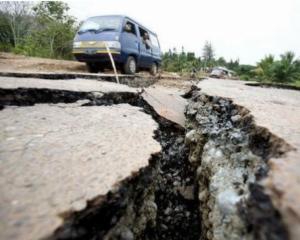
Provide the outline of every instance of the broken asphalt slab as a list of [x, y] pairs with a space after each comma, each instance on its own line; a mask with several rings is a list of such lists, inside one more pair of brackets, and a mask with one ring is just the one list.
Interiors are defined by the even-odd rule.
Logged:
[[[114, 94], [117, 99], [119, 94], [132, 94], [137, 95], [138, 90], [124, 85], [107, 82], [83, 79], [69, 80], [52, 80], [32, 78], [0, 77], [1, 101], [9, 104], [1, 111], [1, 147], [0, 151], [1, 165], [0, 188], [2, 193], [0, 201], [1, 209], [1, 218], [6, 220], [1, 222], [1, 239], [39, 239], [50, 235], [62, 224], [63, 220], [60, 216], [64, 213], [70, 211], [79, 211], [85, 208], [88, 201], [106, 194], [113, 189], [117, 184], [148, 165], [151, 155], [161, 151], [161, 146], [153, 137], [158, 125], [149, 114], [144, 113], [140, 107], [136, 107], [125, 104], [112, 105], [105, 100], [103, 106], [91, 106], [83, 93], [91, 94], [96, 98], [101, 98], [106, 94]], [[144, 91], [154, 99], [161, 99], [162, 106], [149, 100], [149, 105], [160, 111], [172, 105], [179, 96], [164, 95], [162, 90], [157, 97], [154, 91]], [[163, 113], [164, 117], [169, 118], [175, 122], [179, 119], [179, 123], [184, 124], [183, 120], [172, 112], [171, 116], [168, 111]], [[51, 92], [58, 95], [55, 104], [51, 103], [52, 98], [42, 99], [43, 92], [51, 96]], [[16, 105], [13, 99], [13, 94], [18, 95], [18, 107], [9, 105]], [[71, 101], [65, 104], [64, 98], [71, 94]], [[31, 92], [30, 101], [26, 103]], [[183, 115], [183, 106], [181, 102], [181, 110]]]
[[149, 164], [150, 155], [161, 151], [160, 144], [152, 138], [158, 124], [148, 115], [142, 112], [140, 108], [134, 107], [124, 104], [109, 106], [83, 106], [76, 104], [38, 104], [34, 106], [22, 107], [9, 107], [2, 110], [0, 117], [1, 126], [0, 161], [1, 172], [0, 183], [1, 195], [0, 199], [1, 219], [6, 221], [1, 221], [1, 239], [39, 239], [50, 234], [63, 223], [59, 215], [66, 211], [83, 209], [88, 201], [98, 196], [102, 196], [114, 188], [117, 183]]
[[[29, 78], [47, 79], [56, 80], [64, 80], [85, 79], [103, 81], [115, 83], [117, 82], [117, 78], [114, 74], [100, 73], [90, 73], [68, 72], [59, 72], [55, 73], [51, 72], [23, 72], [17, 71], [11, 72], [5, 71], [1, 71], [0, 74], [1, 77], [6, 77]], [[154, 77], [146, 76], [148, 77], [137, 75], [132, 75], [118, 74], [118, 79], [120, 84], [125, 84], [132, 87], [147, 87], [155, 83], [158, 79]]]
[[158, 114], [184, 127], [185, 123], [185, 118], [184, 113], [185, 107], [187, 103], [186, 99], [182, 98], [181, 96], [182, 92], [171, 91], [168, 89], [161, 87], [150, 87], [145, 89], [142, 95], [145, 100], [155, 109]]
[[[0, 88], [5, 89], [15, 89], [19, 88], [36, 89], [50, 89], [81, 92], [98, 92], [102, 93], [117, 92], [127, 92], [134, 93], [141, 92], [141, 89], [132, 88], [122, 84], [117, 84], [105, 81], [99, 81], [88, 79], [59, 80], [55, 80], [55, 81], [47, 79], [31, 78], [5, 77], [0, 77]], [[187, 103], [185, 99], [181, 97], [182, 92], [174, 92], [162, 87], [150, 87], [144, 89], [142, 96], [160, 115], [184, 127], [185, 119], [184, 112], [184, 108]]]

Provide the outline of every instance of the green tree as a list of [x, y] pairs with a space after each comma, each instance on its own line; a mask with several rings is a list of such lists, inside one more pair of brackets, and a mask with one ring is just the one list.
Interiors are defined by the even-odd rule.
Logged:
[[208, 67], [212, 67], [213, 65], [215, 53], [214, 49], [211, 43], [211, 42], [206, 41], [204, 46], [203, 49], [203, 60], [205, 63], [207, 68]]
[[275, 82], [284, 82], [288, 83], [300, 79], [300, 66], [299, 61], [295, 59], [295, 54], [290, 51], [283, 54], [280, 57], [280, 61], [277, 61], [272, 64], [270, 68], [271, 76], [271, 80]]
[[35, 28], [27, 39], [26, 43], [22, 50], [29, 55], [45, 57], [56, 58], [72, 58], [71, 50], [72, 52], [72, 41], [76, 31], [75, 20], [74, 18], [68, 15], [69, 8], [67, 4], [63, 2], [55, 1], [42, 1], [32, 8], [35, 15], [36, 24]]
[[255, 70], [257, 75], [259, 76], [261, 80], [266, 81], [272, 81], [272, 72], [271, 68], [274, 63], [275, 60], [274, 55], [268, 54], [270, 55], [265, 56], [257, 65], [257, 69]]
[[40, 21], [44, 21], [46, 22], [50, 20], [51, 21], [52, 20], [60, 22], [66, 22], [73, 19], [66, 13], [69, 9], [68, 4], [63, 2], [57, 1], [43, 1], [34, 6], [33, 9]]
[[220, 57], [216, 60], [216, 64], [219, 66], [226, 66], [227, 64], [226, 60], [222, 57]]
[[179, 72], [183, 73], [190, 72], [195, 69], [200, 69], [201, 65], [201, 59], [195, 57], [195, 53], [193, 52], [186, 52], [182, 46], [182, 50], [178, 55], [176, 48], [171, 49], [167, 52], [163, 54], [163, 58], [162, 65], [163, 70], [173, 72]]
[[3, 51], [8, 51], [12, 48], [14, 43], [12, 33], [9, 24], [8, 19], [6, 15], [6, 13], [0, 11], [0, 50]]
[[32, 3], [23, 1], [2, 1], [0, 4], [0, 37], [1, 45], [8, 44], [6, 45], [11, 45], [14, 47], [21, 45], [26, 37], [30, 32], [30, 27], [33, 21], [32, 13], [31, 8]]
[[229, 69], [234, 71], [237, 72], [239, 71], [239, 65], [240, 67], [239, 60], [240, 59], [233, 60], [231, 59], [226, 65]]

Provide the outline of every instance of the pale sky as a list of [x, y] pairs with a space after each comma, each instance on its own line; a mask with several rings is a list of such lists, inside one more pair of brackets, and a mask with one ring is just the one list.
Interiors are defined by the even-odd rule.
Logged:
[[195, 52], [197, 56], [201, 56], [203, 46], [206, 40], [210, 41], [215, 49], [216, 57], [224, 56], [226, 60], [235, 59], [240, 59], [240, 63], [249, 64], [254, 64], [267, 54], [271, 53], [277, 56], [282, 53], [289, 50], [294, 51], [299, 58], [300, 56], [300, 0], [184, 0], [150, 0], [146, 1], [140, 0], [101, 0], [73, 1], [67, 0], [70, 7], [70, 14], [74, 15], [79, 21], [92, 16], [119, 14], [127, 15], [144, 25], [144, 26], [157, 33], [163, 52], [175, 46], [179, 52], [184, 45], [185, 50]]

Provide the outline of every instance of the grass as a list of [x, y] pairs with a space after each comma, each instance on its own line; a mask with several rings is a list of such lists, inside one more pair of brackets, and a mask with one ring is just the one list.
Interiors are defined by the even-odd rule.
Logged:
[[294, 82], [290, 84], [290, 85], [298, 87], [300, 87], [300, 79], [298, 80], [297, 80]]

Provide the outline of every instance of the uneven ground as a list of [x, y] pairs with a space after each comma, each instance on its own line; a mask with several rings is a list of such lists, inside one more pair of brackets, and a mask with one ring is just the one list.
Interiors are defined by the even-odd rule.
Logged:
[[[160, 151], [160, 146], [153, 138], [153, 132], [158, 126], [149, 115], [142, 113], [141, 109], [124, 104], [114, 106], [92, 107], [82, 107], [80, 102], [72, 104], [38, 104], [34, 106], [22, 107], [8, 107], [1, 112], [0, 121], [2, 126], [0, 147], [1, 157], [1, 174], [0, 187], [3, 192], [0, 199], [1, 211], [1, 218], [6, 220], [1, 225], [2, 229], [1, 234], [1, 239], [38, 239], [53, 232], [62, 222], [57, 216], [69, 209], [82, 210], [86, 205], [86, 201], [100, 195], [105, 195], [115, 184], [139, 169], [148, 165], [149, 156]], [[137, 123], [143, 121], [142, 127]], [[12, 230], [17, 226], [18, 232]]]
[[289, 227], [291, 238], [296, 239], [300, 234], [300, 205], [298, 204], [300, 197], [300, 190], [299, 186], [300, 180], [300, 165], [299, 161], [300, 137], [300, 92], [295, 90], [256, 87], [246, 86], [244, 82], [237, 81], [209, 79], [201, 82], [197, 85], [206, 93], [212, 96], [218, 96], [232, 99], [235, 103], [248, 109], [254, 117], [256, 124], [267, 129], [278, 137], [284, 139], [294, 150], [278, 158], [269, 158], [269, 164], [271, 169], [268, 176], [264, 181], [267, 192], [272, 195], [272, 201], [280, 210], [284, 217], [285, 222]]
[[[210, 79], [199, 82], [200, 91], [195, 87], [182, 98], [182, 94], [197, 82], [179, 79], [173, 76], [150, 82], [152, 86], [142, 89], [115, 84], [113, 76], [93, 75], [76, 75], [54, 74], [50, 72], [51, 66], [42, 69], [43, 74], [30, 73], [29, 69], [39, 65], [42, 59], [32, 59], [33, 65], [26, 61], [24, 67], [16, 68], [21, 61], [5, 54], [7, 62], [0, 60], [0, 107], [1, 111], [0, 150], [1, 165], [0, 184], [1, 193], [0, 202], [1, 210], [0, 239], [9, 239], [188, 239], [298, 239], [300, 226], [299, 195], [300, 172], [299, 168], [300, 116], [300, 95], [298, 91], [245, 86], [244, 82]], [[125, 75], [122, 81], [132, 86], [147, 87], [148, 76], [130, 78]], [[6, 77], [4, 72], [17, 70], [19, 75]], [[61, 63], [50, 60], [53, 64]]]
[[[74, 60], [60, 60], [43, 58], [31, 57], [21, 55], [17, 55], [12, 53], [0, 52], [0, 72], [6, 72], [45, 73], [76, 73], [83, 74], [87, 73], [87, 69], [85, 64]], [[171, 81], [174, 80], [178, 80], [179, 76], [175, 73], [161, 73], [161, 77], [164, 80], [160, 82], [160, 86], [161, 85], [169, 87], [172, 86], [178, 88], [183, 88], [187, 89], [190, 84], [185, 81]], [[138, 74], [139, 76], [149, 78], [149, 72], [142, 72]], [[111, 74], [114, 72], [107, 69], [105, 73]]]
[[12, 71], [33, 72], [61, 72], [85, 72], [87, 71], [84, 63], [73, 61], [58, 60], [41, 58], [30, 57], [8, 53], [0, 52], [0, 71], [3, 72], [3, 71], [8, 72]]
[[[184, 125], [183, 114], [185, 102], [177, 95], [161, 92], [158, 96], [150, 89], [138, 94], [137, 90], [126, 86], [102, 81], [77, 79], [73, 80], [53, 80], [29, 78], [0, 77], [1, 87], [1, 104], [4, 108], [1, 113], [1, 159], [11, 161], [1, 161], [1, 168], [6, 170], [1, 174], [1, 189], [3, 193], [1, 201], [1, 217], [8, 220], [1, 223], [1, 237], [19, 239], [37, 239], [50, 235], [56, 228], [62, 224], [62, 220], [59, 216], [68, 211], [78, 211], [84, 209], [88, 200], [98, 199], [114, 189], [114, 185], [130, 177], [133, 172], [137, 172], [146, 167], [149, 175], [158, 180], [150, 183], [155, 189], [149, 197], [144, 183], [141, 194], [145, 194], [145, 199], [138, 196], [132, 196], [136, 192], [129, 189], [126, 195], [133, 203], [136, 199], [147, 204], [156, 195], [164, 200], [164, 195], [175, 195], [179, 193], [166, 193], [171, 190], [169, 183], [173, 186], [173, 182], [163, 183], [158, 174], [162, 174], [166, 171], [177, 172], [179, 183], [183, 182], [190, 185], [192, 180], [181, 179], [179, 173], [185, 169], [181, 164], [179, 169], [167, 168], [158, 172], [157, 168], [170, 163], [154, 160], [156, 165], [148, 167], [152, 154], [158, 154], [163, 147], [169, 152], [172, 144], [183, 145], [183, 136], [180, 142], [176, 144], [176, 139], [183, 134], [180, 126], [168, 127], [169, 123], [164, 120], [159, 120], [165, 127], [155, 135], [158, 141], [171, 143], [162, 147], [153, 137], [159, 125], [151, 117], [159, 118], [152, 109], [151, 105], [165, 116], [180, 124]], [[164, 229], [173, 222], [162, 219], [155, 234], [170, 236], [171, 229]], [[175, 201], [184, 202], [177, 211], [187, 214], [190, 203], [186, 200], [173, 197]], [[188, 223], [192, 217], [197, 218], [196, 213], [189, 213], [188, 217], [183, 216], [184, 221]], [[120, 229], [112, 233], [108, 233], [108, 229], [103, 229], [105, 234], [124, 234]], [[181, 106], [177, 112], [171, 105], [177, 102]], [[166, 184], [165, 190], [158, 191], [158, 185]], [[172, 209], [178, 207], [170, 205], [168, 215], [174, 214]], [[131, 181], [146, 181], [138, 176]], [[88, 235], [81, 236], [81, 232], [75, 234], [86, 240]], [[143, 102], [143, 95], [148, 99], [149, 105]], [[166, 101], [163, 105], [157, 104], [157, 100]], [[174, 154], [177, 160], [183, 152]], [[154, 204], [164, 215], [164, 209]], [[134, 233], [139, 235], [142, 230], [138, 228]], [[161, 159], [171, 158], [162, 154]], [[198, 227], [197, 221], [190, 226]], [[168, 206], [169, 201], [165, 201], [164, 206]], [[182, 133], [174, 135], [173, 131]], [[111, 214], [119, 212], [110, 210]], [[111, 221], [116, 221], [113, 215]], [[182, 161], [188, 160], [185, 156]], [[173, 134], [174, 140], [169, 134]], [[174, 152], [181, 148], [175, 148]], [[155, 173], [151, 172], [155, 167]]]

